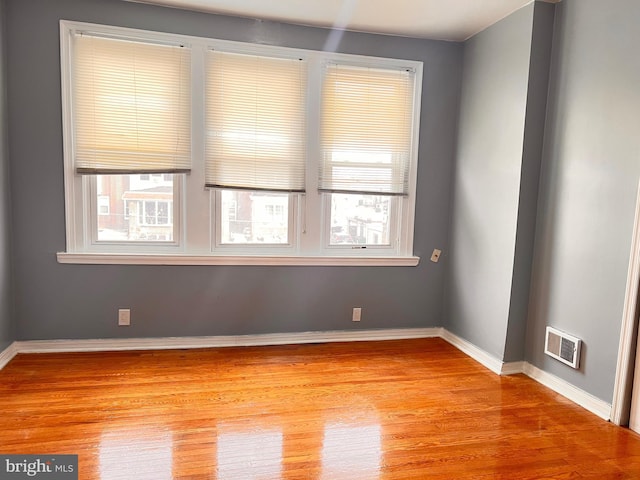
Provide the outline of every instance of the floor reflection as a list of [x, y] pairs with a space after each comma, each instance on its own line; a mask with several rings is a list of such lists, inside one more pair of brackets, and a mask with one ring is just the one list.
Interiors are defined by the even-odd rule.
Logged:
[[275, 480], [281, 478], [283, 447], [283, 435], [281, 430], [274, 429], [245, 431], [233, 430], [228, 427], [220, 426], [217, 441], [217, 480]]
[[173, 479], [172, 466], [173, 438], [171, 432], [162, 429], [139, 427], [134, 430], [126, 428], [104, 432], [101, 437], [99, 449], [99, 462], [100, 478], [104, 480], [134, 479], [139, 480], [169, 480]]
[[369, 425], [352, 425], [340, 423], [325, 425], [322, 449], [322, 478], [329, 479], [365, 479], [369, 480], [378, 478], [382, 461], [382, 449], [381, 428], [379, 424]]

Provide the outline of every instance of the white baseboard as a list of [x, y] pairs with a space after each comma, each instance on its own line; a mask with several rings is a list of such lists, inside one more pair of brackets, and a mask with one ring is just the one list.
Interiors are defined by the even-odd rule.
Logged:
[[441, 336], [442, 328], [430, 328], [392, 329], [346, 331], [304, 332], [225, 336], [140, 338], [111, 339], [67, 340], [44, 340], [22, 341], [16, 342], [18, 351], [22, 353], [73, 352], [140, 350], [181, 349], [224, 347], [276, 345], [315, 343], [387, 340], [437, 337]]
[[514, 362], [507, 362], [502, 364], [501, 375], [512, 375], [517, 374], [524, 373], [525, 365], [526, 362], [522, 361], [518, 361]]
[[441, 327], [428, 328], [394, 329], [283, 333], [227, 336], [139, 338], [113, 339], [16, 341], [0, 353], [0, 370], [6, 365], [19, 353], [78, 352], [177, 349], [272, 345], [387, 340], [440, 337], [496, 374], [507, 375], [523, 373], [542, 384], [605, 420], [610, 420], [611, 405], [578, 388], [571, 384], [524, 361], [505, 363], [487, 352]]
[[524, 361], [510, 362], [504, 362], [486, 351], [448, 331], [443, 328], [442, 338], [466, 354], [486, 367], [493, 372], [499, 375], [511, 375], [523, 373], [524, 369]]
[[530, 364], [525, 362], [524, 367], [524, 373], [541, 384], [547, 387], [570, 400], [603, 419], [609, 422], [611, 415], [611, 409], [612, 405], [580, 389], [568, 382], [554, 375], [544, 371]]
[[443, 329], [441, 337], [449, 343], [457, 348], [495, 373], [500, 375], [502, 372], [503, 362], [497, 358], [464, 339], [461, 338], [445, 329]]
[[0, 370], [2, 370], [19, 352], [15, 341], [6, 348], [0, 352]]
[[612, 405], [582, 390], [568, 382], [556, 376], [546, 372], [524, 361], [505, 363], [478, 347], [448, 331], [443, 329], [442, 338], [492, 371], [500, 375], [509, 375], [523, 373], [531, 378], [603, 419], [609, 421], [611, 417], [611, 409]]

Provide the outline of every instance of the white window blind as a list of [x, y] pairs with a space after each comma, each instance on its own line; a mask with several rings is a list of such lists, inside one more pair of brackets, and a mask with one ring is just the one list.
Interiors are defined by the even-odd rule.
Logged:
[[189, 48], [178, 45], [157, 44], [95, 36], [77, 33], [73, 39], [73, 70], [74, 164], [76, 172], [81, 174], [176, 173], [191, 171], [191, 56]]
[[405, 69], [392, 69], [370, 68], [332, 63], [325, 65], [322, 103], [321, 150], [319, 181], [319, 191], [331, 192], [360, 193], [395, 195], [409, 195], [409, 171], [411, 154], [414, 83], [415, 72]]
[[214, 188], [227, 188], [276, 191], [301, 192], [305, 190], [306, 132], [305, 120], [306, 62], [297, 58], [293, 59], [210, 51], [207, 60], [206, 101], [206, 186]]

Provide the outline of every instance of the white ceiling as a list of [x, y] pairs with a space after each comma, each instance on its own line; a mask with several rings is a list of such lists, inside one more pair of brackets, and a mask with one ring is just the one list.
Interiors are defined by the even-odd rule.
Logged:
[[[465, 40], [527, 4], [533, 0], [131, 0], [186, 9], [254, 18], [274, 20], [297, 24], [344, 28], [349, 30], [455, 41]], [[554, 3], [561, 0], [546, 0]]]

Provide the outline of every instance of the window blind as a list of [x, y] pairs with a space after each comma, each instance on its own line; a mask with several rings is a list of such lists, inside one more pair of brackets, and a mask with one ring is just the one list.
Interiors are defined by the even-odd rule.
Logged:
[[300, 192], [305, 190], [306, 133], [305, 114], [306, 82], [306, 62], [302, 60], [210, 51], [207, 58], [206, 101], [206, 187], [275, 191]]
[[191, 61], [189, 48], [173, 45], [157, 44], [94, 36], [87, 34], [75, 34], [73, 46], [73, 72], [74, 92], [73, 105], [75, 146], [74, 159], [76, 172], [82, 174], [177, 173], [191, 171]]
[[408, 70], [371, 68], [331, 63], [324, 66], [324, 78], [321, 121], [321, 155], [319, 171], [319, 190], [327, 192], [362, 193], [396, 195], [408, 195], [409, 170], [411, 154], [413, 97], [414, 93], [414, 72]]

